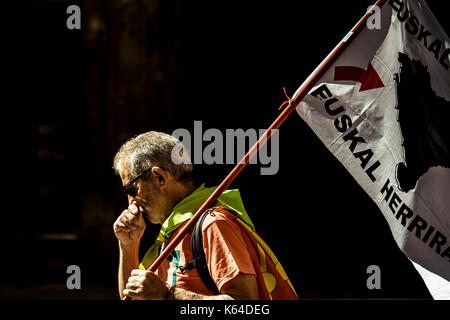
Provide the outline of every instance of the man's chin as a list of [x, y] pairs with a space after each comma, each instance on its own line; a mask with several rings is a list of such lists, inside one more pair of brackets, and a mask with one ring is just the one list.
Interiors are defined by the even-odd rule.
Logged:
[[161, 222], [157, 218], [153, 216], [149, 213], [146, 214], [148, 215], [146, 215], [149, 222], [153, 224], [161, 224]]

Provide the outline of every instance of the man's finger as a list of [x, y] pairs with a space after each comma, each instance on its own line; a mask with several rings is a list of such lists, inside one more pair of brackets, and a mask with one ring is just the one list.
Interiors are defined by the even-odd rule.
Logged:
[[134, 203], [130, 205], [129, 206], [128, 208], [133, 215], [137, 215], [139, 212], [138, 208]]
[[133, 215], [128, 209], [128, 211], [124, 213], [122, 219], [124, 219], [124, 221], [128, 221], [131, 223], [132, 223], [137, 226], [141, 225], [143, 223], [139, 220], [142, 220], [143, 217], [141, 213], [138, 212], [136, 215]]
[[135, 220], [135, 216], [132, 216], [130, 213], [131, 217], [125, 216], [125, 215], [121, 217], [119, 221], [123, 223], [123, 224], [129, 228], [136, 228], [138, 227], [134, 220]]
[[129, 289], [124, 289], [123, 291], [124, 295], [129, 297], [132, 298], [138, 298], [142, 297], [140, 295], [137, 291]]
[[134, 269], [132, 270], [130, 275], [133, 276], [141, 276], [147, 272], [145, 270], [135, 269]]
[[140, 276], [131, 276], [128, 278], [128, 282], [137, 283], [143, 282], [141, 281], [144, 279], [146, 278], [142, 276], [142, 275]]
[[136, 290], [136, 289], [140, 287], [140, 285], [134, 282], [128, 282], [126, 285], [126, 289]]
[[117, 222], [116, 225], [116, 231], [120, 231], [129, 232], [132, 230], [121, 222]]
[[134, 221], [138, 218], [136, 216], [132, 214], [130, 210], [125, 210], [127, 211], [124, 211], [122, 215], [122, 219], [125, 219], [129, 221]]
[[119, 227], [123, 228], [128, 230], [128, 232], [132, 230], [135, 230], [136, 228], [136, 226], [131, 223], [130, 223], [126, 221], [127, 222], [118, 222], [121, 224], [117, 226], [121, 226]]

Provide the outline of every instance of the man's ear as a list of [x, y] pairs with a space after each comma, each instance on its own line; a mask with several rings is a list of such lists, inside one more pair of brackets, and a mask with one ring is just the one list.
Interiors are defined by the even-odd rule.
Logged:
[[153, 175], [155, 180], [154, 180], [157, 185], [161, 188], [163, 188], [167, 185], [169, 178], [170, 173], [167, 171], [157, 166], [154, 166], [151, 171]]

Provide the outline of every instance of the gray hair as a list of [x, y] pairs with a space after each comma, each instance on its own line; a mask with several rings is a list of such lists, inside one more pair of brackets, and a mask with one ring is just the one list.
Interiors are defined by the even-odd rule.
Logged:
[[122, 164], [130, 165], [130, 172], [133, 176], [153, 166], [161, 167], [168, 171], [178, 182], [186, 179], [192, 178], [193, 165], [190, 163], [183, 162], [177, 165], [172, 159], [172, 151], [176, 146], [180, 146], [181, 142], [177, 139], [168, 134], [154, 131], [150, 131], [139, 135], [130, 139], [123, 144], [117, 153], [114, 158], [114, 169], [117, 174]]

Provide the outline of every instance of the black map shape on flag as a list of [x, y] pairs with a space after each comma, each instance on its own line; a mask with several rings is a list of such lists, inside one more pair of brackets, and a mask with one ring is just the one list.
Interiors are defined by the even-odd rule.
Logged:
[[398, 119], [403, 138], [404, 162], [397, 163], [396, 172], [398, 185], [402, 191], [407, 192], [414, 188], [420, 176], [426, 173], [428, 169], [435, 166], [450, 167], [450, 102], [436, 95], [431, 86], [429, 74], [426, 67], [418, 60], [411, 59], [405, 54], [399, 52], [400, 74], [397, 78], [397, 99]]

